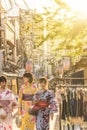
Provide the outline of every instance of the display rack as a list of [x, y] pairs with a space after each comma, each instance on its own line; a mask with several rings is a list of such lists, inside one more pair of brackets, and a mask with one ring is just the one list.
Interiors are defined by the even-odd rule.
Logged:
[[[64, 89], [64, 87], [71, 88], [87, 88], [87, 84], [71, 84], [71, 80], [75, 79], [76, 80], [87, 80], [87, 78], [59, 78], [57, 79], [63, 81], [63, 83], [62, 84], [58, 84], [55, 86], [59, 88], [63, 87]], [[66, 124], [66, 121], [62, 121], [61, 118], [61, 103], [59, 106], [59, 130], [66, 130], [66, 126], [67, 124], [67, 130], [70, 130], [71, 130], [71, 129], [69, 129], [69, 124], [68, 123]], [[81, 130], [87, 130], [87, 125], [85, 125], [84, 127], [84, 122], [80, 129]], [[75, 129], [73, 123], [72, 125], [72, 130], [76, 130]], [[66, 83], [67, 79], [69, 82], [70, 83]], [[85, 123], [87, 124], [87, 122]]]

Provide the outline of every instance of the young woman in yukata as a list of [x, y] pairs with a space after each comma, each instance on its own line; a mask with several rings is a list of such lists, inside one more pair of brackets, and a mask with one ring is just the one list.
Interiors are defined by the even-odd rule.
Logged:
[[22, 119], [22, 125], [20, 129], [23, 130], [34, 130], [35, 124], [35, 117], [29, 114], [28, 112], [30, 107], [31, 107], [34, 93], [37, 91], [37, 87], [34, 85], [33, 84], [33, 75], [30, 73], [24, 73], [23, 78], [24, 83], [21, 87], [19, 91], [18, 104], [19, 115], [21, 115]]
[[12, 130], [12, 122], [13, 118], [12, 115], [13, 109], [17, 107], [17, 101], [15, 96], [12, 91], [13, 90], [8, 89], [7, 86], [7, 80], [5, 76], [1, 76], [0, 79], [0, 130]]
[[53, 93], [49, 90], [48, 90], [47, 86], [48, 88], [48, 82], [46, 78], [44, 77], [42, 77], [42, 79], [41, 77], [39, 81], [40, 85], [40, 90], [38, 90], [35, 94], [33, 98], [33, 104], [37, 103], [40, 107], [39, 112], [38, 110], [38, 114], [36, 118], [36, 130], [49, 130], [50, 118], [53, 120], [54, 112], [57, 112], [57, 107], [56, 102], [55, 102]]

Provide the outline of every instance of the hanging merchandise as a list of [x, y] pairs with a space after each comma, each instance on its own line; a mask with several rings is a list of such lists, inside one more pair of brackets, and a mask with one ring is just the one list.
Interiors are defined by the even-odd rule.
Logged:
[[61, 118], [63, 121], [64, 119], [66, 123], [67, 121], [68, 120], [70, 124], [75, 124], [73, 125], [79, 124], [81, 126], [83, 122], [87, 121], [87, 88], [83, 89], [85, 88], [81, 88], [81, 86], [78, 87], [74, 86], [76, 87], [69, 86], [71, 87], [65, 87], [65, 92], [61, 93], [62, 97], [62, 105], [61, 114]]
[[[59, 130], [81, 130], [81, 128], [85, 127], [87, 130], [87, 85], [81, 84], [60, 84], [62, 85], [57, 85], [57, 88], [58, 86], [61, 90], [60, 89], [61, 94], [61, 98], [62, 99], [61, 101], [60, 108], [59, 112], [60, 110], [59, 124], [60, 122]], [[86, 122], [86, 124], [84, 127], [84, 123]], [[78, 77], [77, 79], [79, 79]], [[70, 79], [71, 81], [71, 78]]]

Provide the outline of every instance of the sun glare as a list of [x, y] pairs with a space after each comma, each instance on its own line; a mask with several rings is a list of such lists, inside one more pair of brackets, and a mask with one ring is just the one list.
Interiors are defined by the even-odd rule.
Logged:
[[38, 10], [36, 11], [41, 13], [45, 10], [44, 9], [43, 7], [47, 7], [53, 4], [54, 3], [49, 0], [26, 0], [26, 2], [27, 2], [29, 7], [33, 9], [34, 9]]
[[80, 15], [87, 16], [87, 0], [64, 0], [72, 9], [80, 13], [82, 14]]
[[[32, 9], [36, 9], [36, 11], [41, 13], [44, 12], [44, 7], [50, 7], [48, 6], [55, 7], [56, 7], [54, 3], [53, 5], [53, 2], [50, 0], [25, 0], [25, 2], [22, 0], [15, 0], [19, 7], [20, 6], [22, 8], [27, 8], [28, 7]], [[62, 0], [65, 2], [73, 9], [71, 10], [74, 10], [80, 13], [82, 15], [80, 16], [87, 17], [87, 0]], [[5, 6], [6, 6], [7, 9], [7, 2], [6, 4], [4, 0], [2, 0], [2, 4]], [[8, 8], [10, 8], [9, 5]], [[12, 6], [15, 8], [13, 5]]]

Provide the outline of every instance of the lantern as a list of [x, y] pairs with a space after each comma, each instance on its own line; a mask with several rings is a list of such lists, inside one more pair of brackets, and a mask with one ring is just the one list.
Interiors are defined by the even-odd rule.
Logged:
[[26, 72], [31, 72], [32, 70], [32, 63], [29, 61], [27, 61], [25, 67]]

